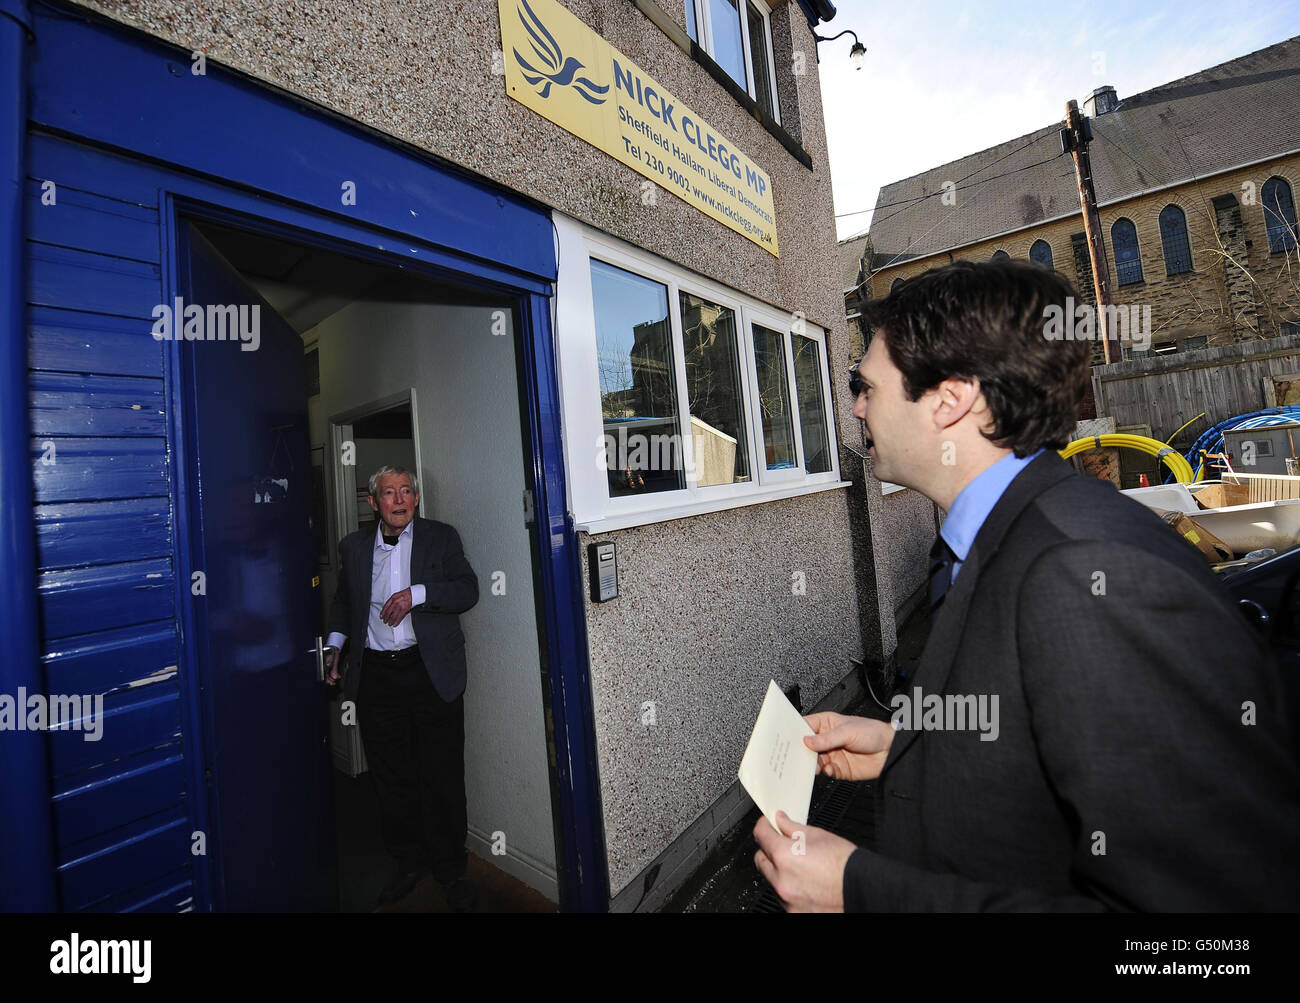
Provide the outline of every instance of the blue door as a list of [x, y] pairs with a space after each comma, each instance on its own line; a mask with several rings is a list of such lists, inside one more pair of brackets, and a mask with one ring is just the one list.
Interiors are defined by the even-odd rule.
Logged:
[[173, 316], [173, 336], [184, 334], [183, 373], [190, 444], [189, 508], [195, 636], [190, 639], [208, 721], [204, 774], [218, 832], [205, 834], [211, 864], [213, 908], [219, 911], [320, 911], [337, 909], [327, 687], [319, 680], [316, 653], [319, 624], [306, 389], [301, 339], [189, 222], [181, 225], [181, 316]]

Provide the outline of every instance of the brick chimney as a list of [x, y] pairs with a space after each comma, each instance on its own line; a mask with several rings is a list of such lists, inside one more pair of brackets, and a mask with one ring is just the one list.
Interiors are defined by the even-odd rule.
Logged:
[[1091, 95], [1083, 101], [1083, 113], [1091, 118], [1106, 114], [1117, 109], [1119, 105], [1119, 101], [1115, 87], [1111, 85], [1105, 85], [1095, 89]]

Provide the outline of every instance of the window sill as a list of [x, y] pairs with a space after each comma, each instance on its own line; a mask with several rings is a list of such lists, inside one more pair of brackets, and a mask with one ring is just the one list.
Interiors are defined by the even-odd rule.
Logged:
[[691, 517], [704, 514], [777, 501], [825, 491], [844, 489], [852, 486], [851, 482], [841, 481], [830, 481], [778, 489], [755, 494], [725, 498], [676, 506], [657, 510], [632, 513], [621, 513], [598, 519], [576, 522], [575, 527], [578, 531], [592, 535]]
[[908, 490], [907, 486], [888, 482], [881, 481], [881, 489], [882, 495], [889, 495], [901, 491]]

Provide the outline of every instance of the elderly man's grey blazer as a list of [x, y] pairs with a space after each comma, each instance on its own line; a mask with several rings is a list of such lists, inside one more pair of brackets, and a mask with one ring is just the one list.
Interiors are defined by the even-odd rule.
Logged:
[[[896, 731], [877, 786], [876, 846], [854, 851], [844, 873], [845, 908], [886, 911], [1049, 910], [1294, 910], [1300, 907], [1300, 774], [1276, 665], [1198, 552], [1146, 508], [1101, 481], [1080, 476], [1051, 449], [1022, 469], [990, 513], [936, 615], [920, 664], [902, 692], [922, 696], [998, 698], [997, 736], [984, 742], [978, 729]], [[931, 723], [960, 724], [955, 715]]]
[[[466, 684], [465, 640], [457, 616], [475, 606], [478, 600], [478, 579], [464, 555], [460, 537], [451, 525], [416, 517], [412, 531], [410, 584], [424, 584], [426, 592], [424, 605], [413, 607], [409, 614], [426, 671], [440, 697], [447, 702], [463, 694]], [[355, 701], [359, 690], [362, 657], [367, 633], [376, 526], [351, 533], [340, 542], [341, 571], [330, 611], [328, 629], [348, 636], [348, 666], [343, 685], [345, 698]]]

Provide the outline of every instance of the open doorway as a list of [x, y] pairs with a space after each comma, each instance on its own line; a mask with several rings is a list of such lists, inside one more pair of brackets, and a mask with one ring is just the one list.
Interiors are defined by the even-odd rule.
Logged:
[[[420, 516], [451, 524], [458, 532], [480, 585], [479, 604], [459, 619], [466, 639], [465, 752], [470, 862], [482, 910], [547, 910], [559, 899], [536, 597], [533, 532], [525, 520], [523, 497], [532, 488], [517, 374], [514, 300], [508, 295], [229, 225], [197, 221], [193, 227], [221, 261], [253, 291], [263, 311], [297, 336], [310, 452], [312, 532], [315, 547], [314, 612], [319, 636], [339, 577], [338, 541], [349, 532], [375, 523], [365, 498], [367, 477], [380, 465], [400, 465], [417, 472], [421, 490]], [[329, 717], [331, 777], [337, 851], [338, 909], [368, 912], [390, 873], [358, 725], [342, 722], [335, 698]], [[441, 889], [431, 883], [395, 908], [413, 911], [442, 909]], [[229, 770], [222, 782], [233, 793], [242, 778]]]

